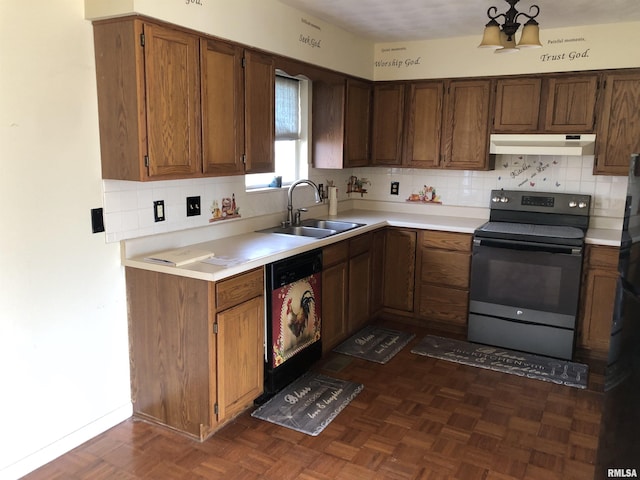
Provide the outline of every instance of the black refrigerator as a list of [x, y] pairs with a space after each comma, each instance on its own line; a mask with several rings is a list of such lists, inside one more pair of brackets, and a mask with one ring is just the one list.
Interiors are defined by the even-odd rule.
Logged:
[[608, 366], [605, 373], [605, 388], [595, 475], [594, 479], [640, 477], [640, 218], [640, 168], [640, 157], [633, 155], [631, 161], [619, 259], [616, 302], [613, 313]]

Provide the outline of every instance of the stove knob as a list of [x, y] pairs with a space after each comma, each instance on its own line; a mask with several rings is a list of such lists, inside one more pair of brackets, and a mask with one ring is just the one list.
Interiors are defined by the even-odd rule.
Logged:
[[491, 199], [493, 203], [498, 203], [500, 201], [500, 197], [496, 196], [495, 197], [491, 197], [493, 198]]
[[578, 205], [578, 207], [582, 209], [583, 208], [587, 207], [587, 203], [585, 202], [580, 202]]
[[577, 205], [577, 203], [573, 200], [569, 202], [569, 207], [571, 208], [575, 208]]
[[505, 203], [507, 203], [509, 201], [508, 197], [504, 197], [504, 196], [500, 198], [500, 202]]

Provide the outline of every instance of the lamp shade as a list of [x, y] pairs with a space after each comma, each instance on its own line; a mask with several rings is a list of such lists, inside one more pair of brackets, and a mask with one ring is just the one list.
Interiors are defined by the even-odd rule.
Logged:
[[500, 37], [501, 32], [498, 23], [494, 21], [490, 21], [485, 27], [485, 28], [482, 40], [478, 48], [487, 48], [498, 49], [502, 48]]
[[523, 30], [518, 46], [520, 48], [541, 48], [542, 44], [540, 43], [539, 34], [539, 25], [535, 20], [531, 19], [524, 25]]
[[493, 53], [513, 53], [518, 52], [518, 48], [516, 44], [514, 36], [509, 37], [502, 31], [500, 34], [500, 40], [503, 47]]

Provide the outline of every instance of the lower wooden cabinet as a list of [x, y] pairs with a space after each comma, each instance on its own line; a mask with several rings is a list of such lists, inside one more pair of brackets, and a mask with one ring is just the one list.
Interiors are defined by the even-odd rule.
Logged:
[[371, 252], [372, 242], [373, 238], [371, 233], [367, 233], [353, 238], [349, 240], [349, 269], [348, 292], [348, 327], [350, 332], [354, 332], [370, 321], [371, 289], [371, 273], [372, 269]]
[[586, 251], [582, 286], [580, 316], [578, 330], [577, 347], [586, 350], [590, 357], [605, 359], [608, 354], [616, 292], [616, 285], [618, 277], [618, 265], [619, 249], [615, 247], [592, 245], [588, 245]]
[[322, 340], [323, 352], [328, 352], [348, 336], [349, 332], [347, 305], [348, 271], [348, 241], [343, 241], [323, 248], [322, 293]]
[[131, 381], [134, 416], [161, 424], [203, 441], [223, 424], [250, 405], [263, 391], [264, 295], [263, 270], [259, 268], [217, 283], [127, 267], [126, 272], [127, 293], [129, 308], [129, 322]]
[[398, 311], [411, 313], [414, 309], [414, 296], [417, 230], [401, 228], [388, 228], [385, 233], [384, 258], [384, 275], [383, 304], [384, 308]]
[[435, 321], [448, 326], [466, 329], [468, 314], [469, 290], [472, 235], [461, 233], [434, 231], [421, 231], [419, 254], [420, 259], [417, 310], [418, 316], [427, 321]]
[[323, 248], [322, 297], [322, 332], [323, 352], [328, 352], [341, 342], [361, 328], [371, 320], [372, 312], [372, 288], [375, 284], [372, 273], [374, 267], [373, 254], [375, 233], [366, 233]]

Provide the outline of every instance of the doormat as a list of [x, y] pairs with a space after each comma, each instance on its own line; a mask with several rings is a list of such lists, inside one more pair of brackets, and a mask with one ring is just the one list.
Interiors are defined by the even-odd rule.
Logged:
[[365, 387], [361, 384], [336, 379], [312, 372], [308, 372], [286, 387], [266, 403], [254, 411], [250, 416], [313, 436], [319, 435], [326, 427], [360, 392]]
[[416, 336], [413, 334], [375, 326], [367, 326], [345, 341], [334, 348], [334, 352], [345, 354], [381, 364], [385, 364], [409, 343]]
[[429, 335], [412, 349], [411, 353], [450, 361], [463, 364], [526, 377], [583, 389], [587, 388], [588, 365], [546, 357], [452, 339]]

